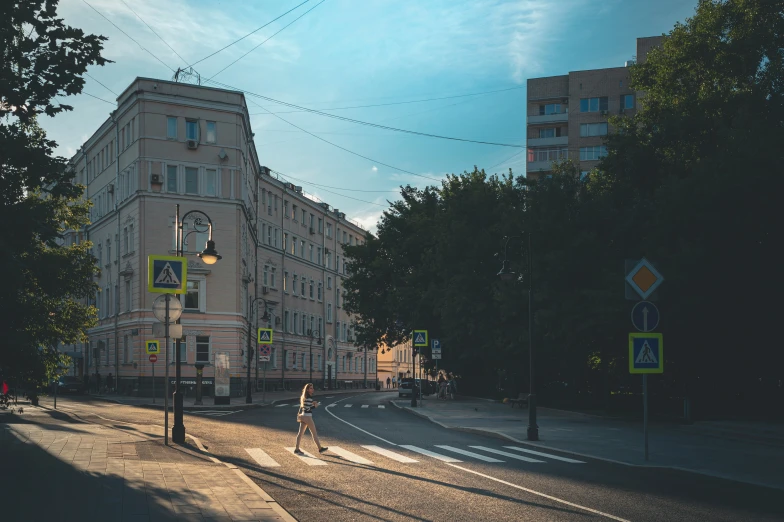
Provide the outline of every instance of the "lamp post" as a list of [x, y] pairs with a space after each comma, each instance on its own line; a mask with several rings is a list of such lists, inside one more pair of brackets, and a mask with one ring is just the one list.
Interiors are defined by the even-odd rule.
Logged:
[[[251, 345], [252, 331], [252, 322], [250, 317], [248, 321], [247, 356], [247, 389], [245, 402], [248, 404], [252, 403], [251, 384], [251, 352], [252, 343]], [[264, 313], [262, 317], [262, 321], [268, 321], [270, 317], [267, 308], [267, 303], [265, 299], [261, 297], [252, 298], [249, 309], [252, 318], [253, 314], [253, 306], [258, 301], [262, 301], [264, 304]]]
[[[223, 257], [217, 253], [212, 235], [213, 223], [207, 214], [199, 210], [192, 210], [180, 217], [179, 204], [177, 204], [175, 221], [176, 229], [176, 253], [178, 257], [184, 257], [184, 241], [186, 236], [195, 232], [204, 232], [198, 228], [207, 226], [208, 238], [204, 250], [197, 255], [206, 264], [211, 265], [216, 263]], [[172, 441], [176, 443], [185, 443], [185, 428], [183, 422], [183, 397], [180, 391], [181, 369], [181, 339], [177, 338], [175, 345], [175, 389], [173, 394], [174, 412], [174, 424], [172, 430]], [[185, 219], [192, 214], [195, 215], [193, 230], [187, 234], [183, 235], [184, 223]], [[206, 217], [207, 224], [203, 223]], [[180, 324], [179, 318], [176, 324]]]
[[[527, 254], [528, 270], [528, 323], [529, 345], [529, 367], [530, 375], [528, 404], [529, 408], [529, 421], [527, 431], [527, 436], [528, 440], [535, 441], [539, 440], [536, 412], [536, 402], [534, 380], [533, 337], [532, 334], [533, 324], [532, 319], [533, 315], [532, 310], [532, 266], [531, 243], [531, 235], [530, 230], [527, 233], [528, 250]], [[515, 279], [517, 275], [510, 269], [507, 255], [509, 242], [513, 239], [523, 240], [523, 236], [508, 236], [505, 241], [504, 254], [504, 258], [502, 268], [497, 275], [504, 281], [511, 281]]]
[[308, 332], [310, 339], [310, 343], [309, 350], [310, 354], [309, 365], [309, 382], [312, 383], [313, 381], [313, 355], [312, 350], [313, 342], [314, 338], [317, 339], [317, 344], [321, 345], [321, 339], [320, 330], [315, 332], [311, 329], [309, 329]]

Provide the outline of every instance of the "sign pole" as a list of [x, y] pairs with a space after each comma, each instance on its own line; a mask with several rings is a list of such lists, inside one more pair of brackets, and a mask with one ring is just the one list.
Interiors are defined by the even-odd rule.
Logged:
[[154, 372], [155, 364], [151, 362], [152, 368], [152, 388], [153, 400], [153, 404], [155, 404], [156, 397], [155, 392], [155, 370]]
[[165, 340], [165, 395], [164, 399], [165, 421], [165, 445], [169, 446], [168, 422], [169, 418], [168, 414], [169, 408], [168, 404], [169, 390], [169, 341], [169, 316], [170, 294], [166, 293], [165, 296], [165, 322], [164, 324], [165, 332], [164, 336]]
[[648, 461], [649, 456], [648, 449], [648, 375], [643, 373], [643, 389], [644, 411], [644, 455], [645, 461]]
[[266, 374], [268, 363], [267, 361], [264, 361], [263, 378], [263, 384], [262, 401], [262, 405], [265, 401], [266, 389]]

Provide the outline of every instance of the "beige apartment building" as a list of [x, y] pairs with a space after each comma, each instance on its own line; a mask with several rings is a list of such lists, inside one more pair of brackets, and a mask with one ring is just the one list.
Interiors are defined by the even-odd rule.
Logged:
[[415, 370], [420, 367], [419, 355], [412, 360], [412, 341], [410, 338], [407, 342], [393, 346], [382, 345], [378, 352], [378, 380], [382, 383], [382, 387], [386, 388], [386, 380], [394, 377], [399, 384], [401, 378], [411, 377]]
[[[634, 91], [629, 84], [629, 67], [635, 60], [630, 60], [622, 67], [570, 72], [566, 75], [529, 79], [527, 83], [527, 140], [528, 152], [526, 168], [526, 176], [534, 179], [550, 173], [553, 161], [569, 158], [579, 165], [580, 176], [585, 176], [606, 153], [604, 138], [612, 129], [608, 122], [609, 117], [615, 115], [632, 115], [636, 110], [639, 93]], [[644, 62], [651, 48], [661, 44], [662, 37], [637, 38], [637, 61]]]
[[[160, 396], [166, 363], [173, 383], [174, 342], [155, 364], [145, 353], [145, 340], [154, 339], [152, 304], [157, 295], [148, 291], [147, 259], [149, 255], [176, 255], [175, 206], [180, 205], [180, 217], [191, 211], [199, 211], [183, 221], [183, 251], [188, 260], [187, 293], [180, 297], [183, 304], [182, 380], [187, 392], [195, 380], [196, 364], [204, 365], [204, 385], [210, 394], [216, 353], [229, 355], [232, 396], [241, 395], [246, 376], [249, 322], [254, 332], [250, 344], [252, 377], [265, 375], [269, 386], [298, 386], [311, 376], [321, 385], [354, 386], [363, 382], [366, 367], [370, 384], [375, 383], [375, 353], [363, 354], [354, 346], [351, 319], [341, 306], [341, 284], [346, 272], [342, 246], [364, 241], [365, 231], [338, 210], [305, 195], [299, 187], [279, 181], [261, 163], [255, 147], [244, 95], [240, 92], [139, 77], [117, 97], [117, 108], [71, 159], [77, 182], [87, 186], [86, 196], [93, 202], [90, 226], [67, 233], [65, 241], [91, 241], [101, 271], [96, 280], [101, 289], [91, 302], [98, 308], [99, 324], [88, 332], [89, 342], [59, 348], [74, 358], [73, 375], [100, 374], [104, 381], [111, 372], [120, 393], [150, 394], [152, 387], [153, 364]], [[255, 331], [266, 309], [275, 332], [271, 362], [258, 364]], [[195, 220], [212, 221], [215, 246], [222, 259], [214, 265], [206, 265], [195, 255], [205, 248], [207, 227]]]

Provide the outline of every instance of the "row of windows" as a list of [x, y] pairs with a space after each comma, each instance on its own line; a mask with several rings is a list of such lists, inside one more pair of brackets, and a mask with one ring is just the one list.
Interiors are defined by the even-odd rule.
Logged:
[[86, 179], [78, 179], [80, 183], [88, 183], [95, 179], [103, 170], [113, 163], [115, 152], [120, 152], [128, 148], [133, 141], [136, 130], [135, 117], [120, 129], [119, 150], [115, 151], [115, 145], [117, 145], [114, 140], [110, 140], [106, 145], [94, 154], [92, 158], [87, 161], [86, 172]]
[[180, 193], [197, 195], [218, 196], [219, 178], [218, 170], [213, 168], [203, 168], [172, 165], [167, 165], [166, 170], [166, 183], [165, 185], [167, 193]]
[[[584, 113], [592, 112], [607, 111], [608, 109], [608, 97], [594, 97], [592, 98], [582, 98], [580, 101], [580, 111]], [[620, 96], [620, 109], [634, 109], [634, 94], [626, 94]]]
[[[185, 140], [192, 140], [201, 141], [201, 129], [200, 122], [196, 120], [185, 119]], [[167, 138], [175, 140], [178, 139], [178, 117], [170, 116], [167, 119]], [[217, 143], [217, 125], [215, 121], [206, 121], [206, 143]]]
[[[580, 124], [580, 136], [583, 137], [604, 136], [608, 134], [608, 122], [598, 122], [596, 123], [586, 123]], [[565, 129], [559, 127], [546, 127], [537, 129], [539, 134], [534, 137], [543, 138], [551, 138], [565, 136], [567, 135], [562, 133]]]
[[[262, 222], [261, 238], [264, 243], [269, 246], [275, 248], [281, 248], [290, 255], [308, 261], [332, 270], [332, 254], [327, 248], [325, 254], [321, 247], [294, 235], [290, 235], [289, 232], [284, 232], [281, 243], [280, 236], [280, 229]], [[335, 267], [336, 272], [348, 275], [350, 273], [345, 263], [345, 259], [341, 260], [341, 256], [337, 255], [335, 257], [336, 262]], [[288, 289], [284, 280], [284, 290]], [[276, 285], [266, 285], [274, 287]]]
[[[301, 371], [308, 371], [311, 367], [320, 371], [324, 371], [324, 362], [321, 353], [302, 352], [294, 350], [285, 350], [285, 368], [290, 370]], [[376, 370], [376, 358], [352, 357], [348, 357], [341, 354], [338, 358], [338, 371], [343, 372], [364, 372], [367, 361], [367, 373], [374, 373]], [[271, 368], [278, 368], [279, 364], [278, 356], [279, 348], [273, 346], [270, 361]]]

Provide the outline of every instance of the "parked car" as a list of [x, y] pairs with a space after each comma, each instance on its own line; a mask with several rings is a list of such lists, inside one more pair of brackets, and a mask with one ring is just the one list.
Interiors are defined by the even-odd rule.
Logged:
[[399, 397], [410, 396], [412, 395], [412, 391], [413, 379], [409, 378], [405, 378], [401, 380], [401, 381], [398, 387]]
[[86, 393], [87, 389], [82, 379], [72, 376], [62, 376], [56, 384], [58, 393]]
[[403, 378], [398, 388], [399, 392], [399, 397], [408, 396], [412, 396], [412, 388], [414, 381], [420, 388], [422, 396], [428, 396], [436, 392], [437, 386], [435, 381], [407, 378]]

